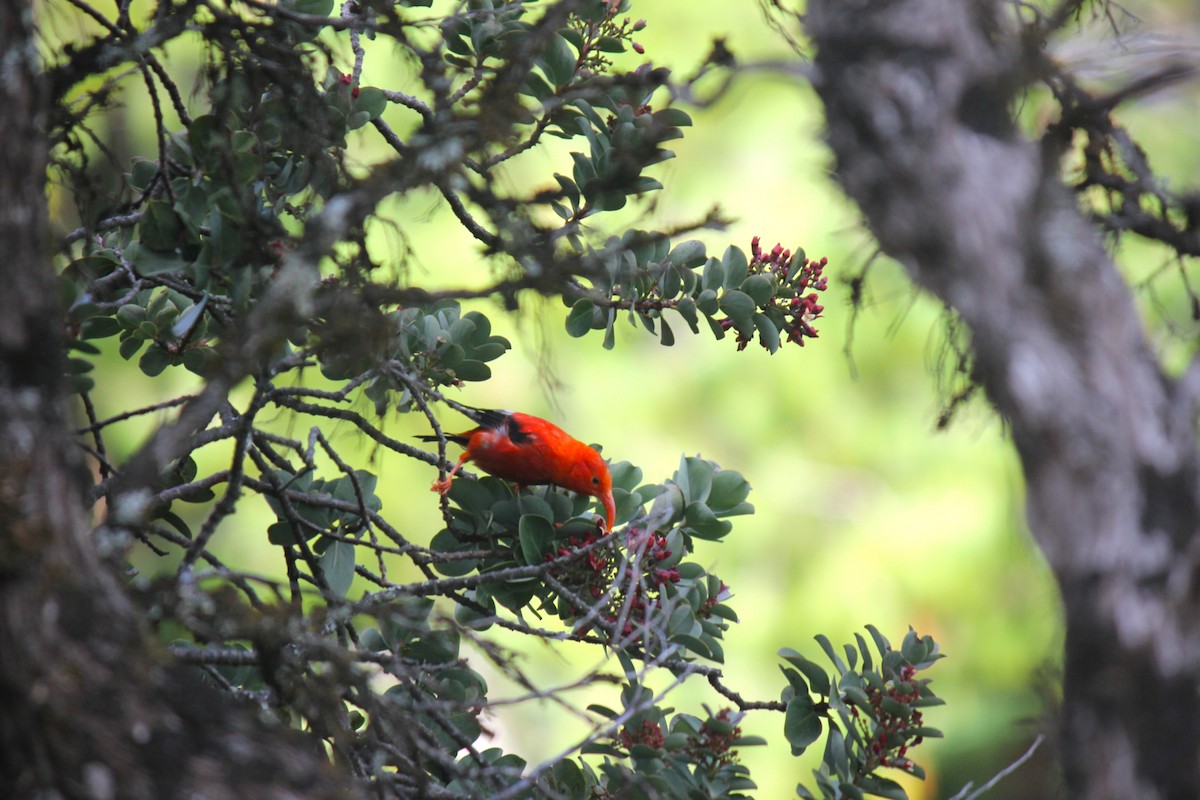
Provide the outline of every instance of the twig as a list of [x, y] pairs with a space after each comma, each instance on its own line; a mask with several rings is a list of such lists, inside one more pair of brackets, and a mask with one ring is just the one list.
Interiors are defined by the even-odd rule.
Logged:
[[1039, 733], [1027, 751], [1016, 760], [996, 774], [985, 784], [975, 791], [970, 791], [974, 783], [969, 782], [954, 796], [949, 800], [973, 800], [992, 788], [1003, 778], [1012, 773], [1032, 757], [1045, 738], [1044, 734]]

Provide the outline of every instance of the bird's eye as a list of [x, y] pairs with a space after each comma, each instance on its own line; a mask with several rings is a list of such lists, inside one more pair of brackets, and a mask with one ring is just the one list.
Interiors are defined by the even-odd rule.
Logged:
[[600, 480], [598, 476], [593, 476], [592, 478], [592, 482], [595, 486], [600, 484]]

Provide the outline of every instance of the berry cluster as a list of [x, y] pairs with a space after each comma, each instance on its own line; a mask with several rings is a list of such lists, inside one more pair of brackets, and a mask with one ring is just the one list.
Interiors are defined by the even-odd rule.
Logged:
[[[651, 534], [646, 545], [646, 554], [650, 562], [655, 564], [666, 560], [671, 557], [672, 553], [667, 544], [666, 536], [659, 534]], [[679, 571], [676, 567], [665, 568], [653, 567], [648, 571], [647, 576], [652, 584], [657, 587], [667, 583], [676, 583], [682, 578]], [[635, 528], [630, 531], [629, 540], [630, 547], [634, 546], [639, 531]]]
[[702, 602], [696, 612], [696, 616], [707, 619], [711, 617], [713, 608], [727, 600], [732, 596], [728, 585], [721, 581], [717, 593], [713, 594]]
[[[615, 543], [611, 542], [589, 549], [578, 558], [567, 562], [558, 576], [563, 583], [581, 596], [589, 596], [595, 600], [600, 600], [611, 583], [618, 558]], [[554, 554], [546, 553], [545, 560], [550, 561], [557, 557], [565, 557], [594, 545], [600, 537], [597, 531], [589, 531], [581, 536], [569, 535], [564, 545], [560, 545]], [[585, 610], [578, 608], [572, 608], [573, 614], [582, 615]]]
[[737, 753], [733, 746], [741, 736], [741, 728], [737, 725], [731, 709], [726, 708], [721, 710], [713, 717], [701, 725], [699, 733], [688, 740], [687, 751], [695, 763], [714, 766], [737, 762]]
[[645, 717], [638, 725], [626, 724], [617, 737], [617, 741], [628, 752], [634, 745], [641, 744], [657, 750], [664, 746], [664, 736], [661, 726], [657, 722]]
[[912, 709], [910, 705], [920, 698], [920, 689], [912, 680], [917, 670], [912, 664], [901, 667], [898, 681], [889, 681], [881, 688], [872, 686], [866, 690], [871, 707], [875, 725], [874, 733], [869, 730], [868, 723], [860, 714], [857, 707], [851, 706], [851, 712], [857, 721], [864, 740], [870, 742], [870, 749], [875, 763], [868, 765], [868, 771], [878, 767], [892, 767], [907, 771], [913, 767], [913, 761], [906, 757], [909, 748], [921, 744], [924, 737], [920, 735], [912, 736], [911, 731], [922, 727], [923, 715], [919, 709]]
[[[621, 586], [613, 586], [620, 557], [615, 543], [610, 542], [588, 550], [562, 568], [557, 577], [579, 597], [589, 597], [605, 606], [598, 616], [611, 626], [616, 626], [625, 613], [620, 635], [629, 635], [645, 620], [647, 611], [658, 606], [662, 587], [679, 582], [682, 576], [677, 568], [657, 566], [672, 556], [665, 536], [652, 533], [645, 543], [644, 569], [640, 580], [635, 582], [622, 580]], [[555, 554], [547, 554], [546, 560], [569, 555], [596, 543], [600, 536], [590, 532], [581, 536], [568, 536], [565, 544], [559, 547]], [[629, 534], [629, 547], [642, 546], [641, 533], [634, 527]], [[581, 618], [587, 611], [571, 602], [570, 614]], [[586, 633], [592, 626], [587, 623], [574, 631], [578, 636]], [[604, 598], [610, 587], [614, 587], [606, 602]], [[631, 582], [632, 597], [625, 589]]]

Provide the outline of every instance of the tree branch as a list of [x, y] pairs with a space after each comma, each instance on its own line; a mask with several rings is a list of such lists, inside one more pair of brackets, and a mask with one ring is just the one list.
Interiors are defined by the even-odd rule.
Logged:
[[827, 110], [829, 142], [837, 158], [837, 178], [860, 207], [883, 249], [906, 266], [914, 279], [953, 308], [972, 331], [976, 376], [1010, 426], [1028, 481], [1028, 519], [1060, 582], [1067, 618], [1064, 760], [1073, 796], [1089, 798], [1168, 798], [1200, 796], [1200, 731], [1193, 722], [1200, 710], [1195, 690], [1200, 673], [1200, 604], [1197, 600], [1195, 535], [1200, 522], [1200, 476], [1192, 420], [1174, 412], [1182, 394], [1152, 356], [1127, 287], [1091, 225], [1086, 222], [1060, 180], [1057, 157], [1017, 134], [1007, 109], [1021, 87], [1021, 36], [1000, 2], [940, 0], [847, 3], [815, 0], [807, 22], [818, 49], [816, 86]]

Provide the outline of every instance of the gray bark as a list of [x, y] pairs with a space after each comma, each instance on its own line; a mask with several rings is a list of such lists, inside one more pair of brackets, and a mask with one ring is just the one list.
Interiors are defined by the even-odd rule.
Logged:
[[1010, 426], [1026, 477], [1028, 522], [1060, 583], [1067, 627], [1061, 753], [1072, 798], [1200, 798], [1200, 703], [1200, 586], [1197, 582], [1200, 507], [1194, 415], [1195, 376], [1177, 382], [1163, 374], [1147, 343], [1128, 287], [1061, 180], [1057, 153], [1018, 134], [1007, 119], [1022, 68], [1022, 53], [1005, 5], [997, 0], [812, 0], [807, 26], [816, 46], [817, 89], [826, 107], [829, 143], [835, 153], [837, 178], [860, 208], [883, 249], [906, 266], [915, 280], [957, 311], [972, 333], [976, 378]]

